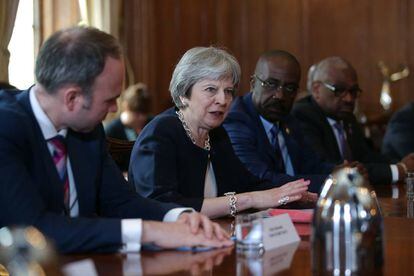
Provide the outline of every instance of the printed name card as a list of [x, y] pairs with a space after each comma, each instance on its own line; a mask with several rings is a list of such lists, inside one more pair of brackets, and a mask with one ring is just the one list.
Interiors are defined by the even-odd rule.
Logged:
[[284, 246], [292, 243], [299, 242], [300, 238], [293, 224], [291, 219], [288, 214], [282, 214], [280, 215], [263, 219], [263, 241], [264, 247], [266, 251], [275, 248]]
[[93, 260], [88, 258], [89, 259], [85, 259], [69, 263], [63, 266], [62, 271], [65, 276], [79, 275], [83, 275], [98, 276], [98, 274], [94, 263]]
[[264, 254], [263, 261], [263, 275], [274, 275], [290, 267], [292, 262], [293, 257], [298, 247], [300, 242], [292, 243], [278, 248], [273, 250], [268, 251]]
[[291, 244], [276, 248], [276, 249], [265, 252], [262, 258], [252, 258], [246, 257], [237, 258], [237, 275], [274, 275], [287, 269], [291, 266], [292, 260], [300, 242], [296, 242]]

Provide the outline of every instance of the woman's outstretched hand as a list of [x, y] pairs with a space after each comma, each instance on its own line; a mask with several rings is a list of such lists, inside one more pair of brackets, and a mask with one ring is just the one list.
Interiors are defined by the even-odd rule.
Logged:
[[313, 193], [309, 193], [307, 192], [310, 181], [308, 180], [300, 179], [295, 181], [289, 182], [280, 187], [274, 188], [268, 190], [253, 192], [251, 193], [253, 202], [253, 208], [261, 209], [277, 207], [283, 205], [296, 201], [301, 200], [306, 193], [307, 197], [309, 194], [309, 199], [316, 201], [317, 195]]

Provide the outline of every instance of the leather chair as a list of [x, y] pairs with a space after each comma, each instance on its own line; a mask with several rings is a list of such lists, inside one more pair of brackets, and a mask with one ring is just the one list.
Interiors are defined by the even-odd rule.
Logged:
[[118, 166], [121, 170], [121, 171], [126, 172], [128, 171], [129, 163], [131, 152], [134, 145], [135, 141], [130, 141], [120, 140], [115, 138], [109, 137], [106, 138], [107, 142], [108, 150], [113, 159]]

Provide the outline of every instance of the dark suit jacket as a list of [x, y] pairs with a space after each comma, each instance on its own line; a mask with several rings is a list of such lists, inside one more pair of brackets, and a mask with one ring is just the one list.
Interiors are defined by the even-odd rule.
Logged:
[[[135, 184], [136, 189], [141, 195], [163, 201], [176, 203], [186, 206], [190, 206], [197, 210], [201, 209], [204, 197], [204, 186], [209, 152], [193, 144], [187, 135], [180, 121], [172, 108], [157, 116], [146, 126], [140, 134], [135, 144], [132, 152], [129, 173], [129, 181]], [[210, 158], [216, 179], [218, 196], [222, 196], [226, 192], [234, 191], [238, 193], [242, 192], [272, 188], [273, 186], [268, 182], [258, 180], [246, 170], [235, 155], [226, 132], [221, 126], [209, 132], [211, 145]]]
[[[302, 131], [309, 140], [315, 151], [319, 153], [321, 157], [328, 161], [339, 164], [343, 162], [334, 133], [325, 115], [322, 110], [310, 95], [295, 103], [291, 113], [301, 122]], [[355, 116], [351, 116], [344, 121], [344, 126], [347, 136], [347, 140], [352, 153], [353, 160], [358, 161], [364, 164], [368, 171], [371, 183], [376, 184], [388, 184], [392, 182], [391, 170], [389, 164], [389, 160], [384, 156], [370, 149], [365, 140], [361, 127], [357, 122]]]
[[227, 131], [236, 154], [249, 171], [261, 179], [267, 180], [278, 186], [290, 181], [301, 178], [310, 179], [311, 181], [310, 190], [318, 193], [324, 180], [333, 168], [333, 164], [323, 163], [306, 143], [300, 130], [295, 120], [291, 116], [287, 116], [283, 123], [285, 131], [283, 133], [290, 158], [296, 175], [290, 176], [279, 170], [277, 165], [276, 158], [258, 113], [255, 108], [252, 101], [252, 94], [249, 93], [241, 97], [236, 98], [224, 123], [224, 126]]
[[383, 141], [382, 152], [395, 160], [400, 160], [408, 154], [414, 151], [414, 103], [409, 103], [395, 113], [388, 124], [386, 132]]
[[107, 152], [104, 133], [101, 125], [89, 133], [79, 133], [69, 130], [67, 136], [67, 148], [76, 185], [79, 207], [79, 218], [70, 218], [63, 215], [63, 186], [60, 181], [53, 161], [39, 126], [31, 109], [28, 91], [17, 93], [0, 92], [0, 227], [11, 225], [33, 225], [53, 240], [59, 250], [63, 252], [77, 252], [94, 251], [105, 252], [118, 250], [121, 245], [121, 227], [120, 218], [137, 218], [161, 220], [166, 212], [176, 206], [166, 205], [143, 198], [136, 194], [126, 182]]

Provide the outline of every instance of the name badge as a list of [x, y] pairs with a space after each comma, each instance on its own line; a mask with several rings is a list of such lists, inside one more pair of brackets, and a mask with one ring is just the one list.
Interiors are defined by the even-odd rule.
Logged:
[[300, 238], [293, 224], [291, 219], [288, 214], [283, 214], [272, 217], [263, 219], [263, 244], [266, 251], [293, 243], [299, 242]]
[[274, 275], [290, 267], [292, 262], [293, 257], [298, 247], [300, 242], [296, 242], [278, 248], [273, 250], [268, 251], [264, 254], [263, 261], [263, 268], [264, 272], [263, 275]]

